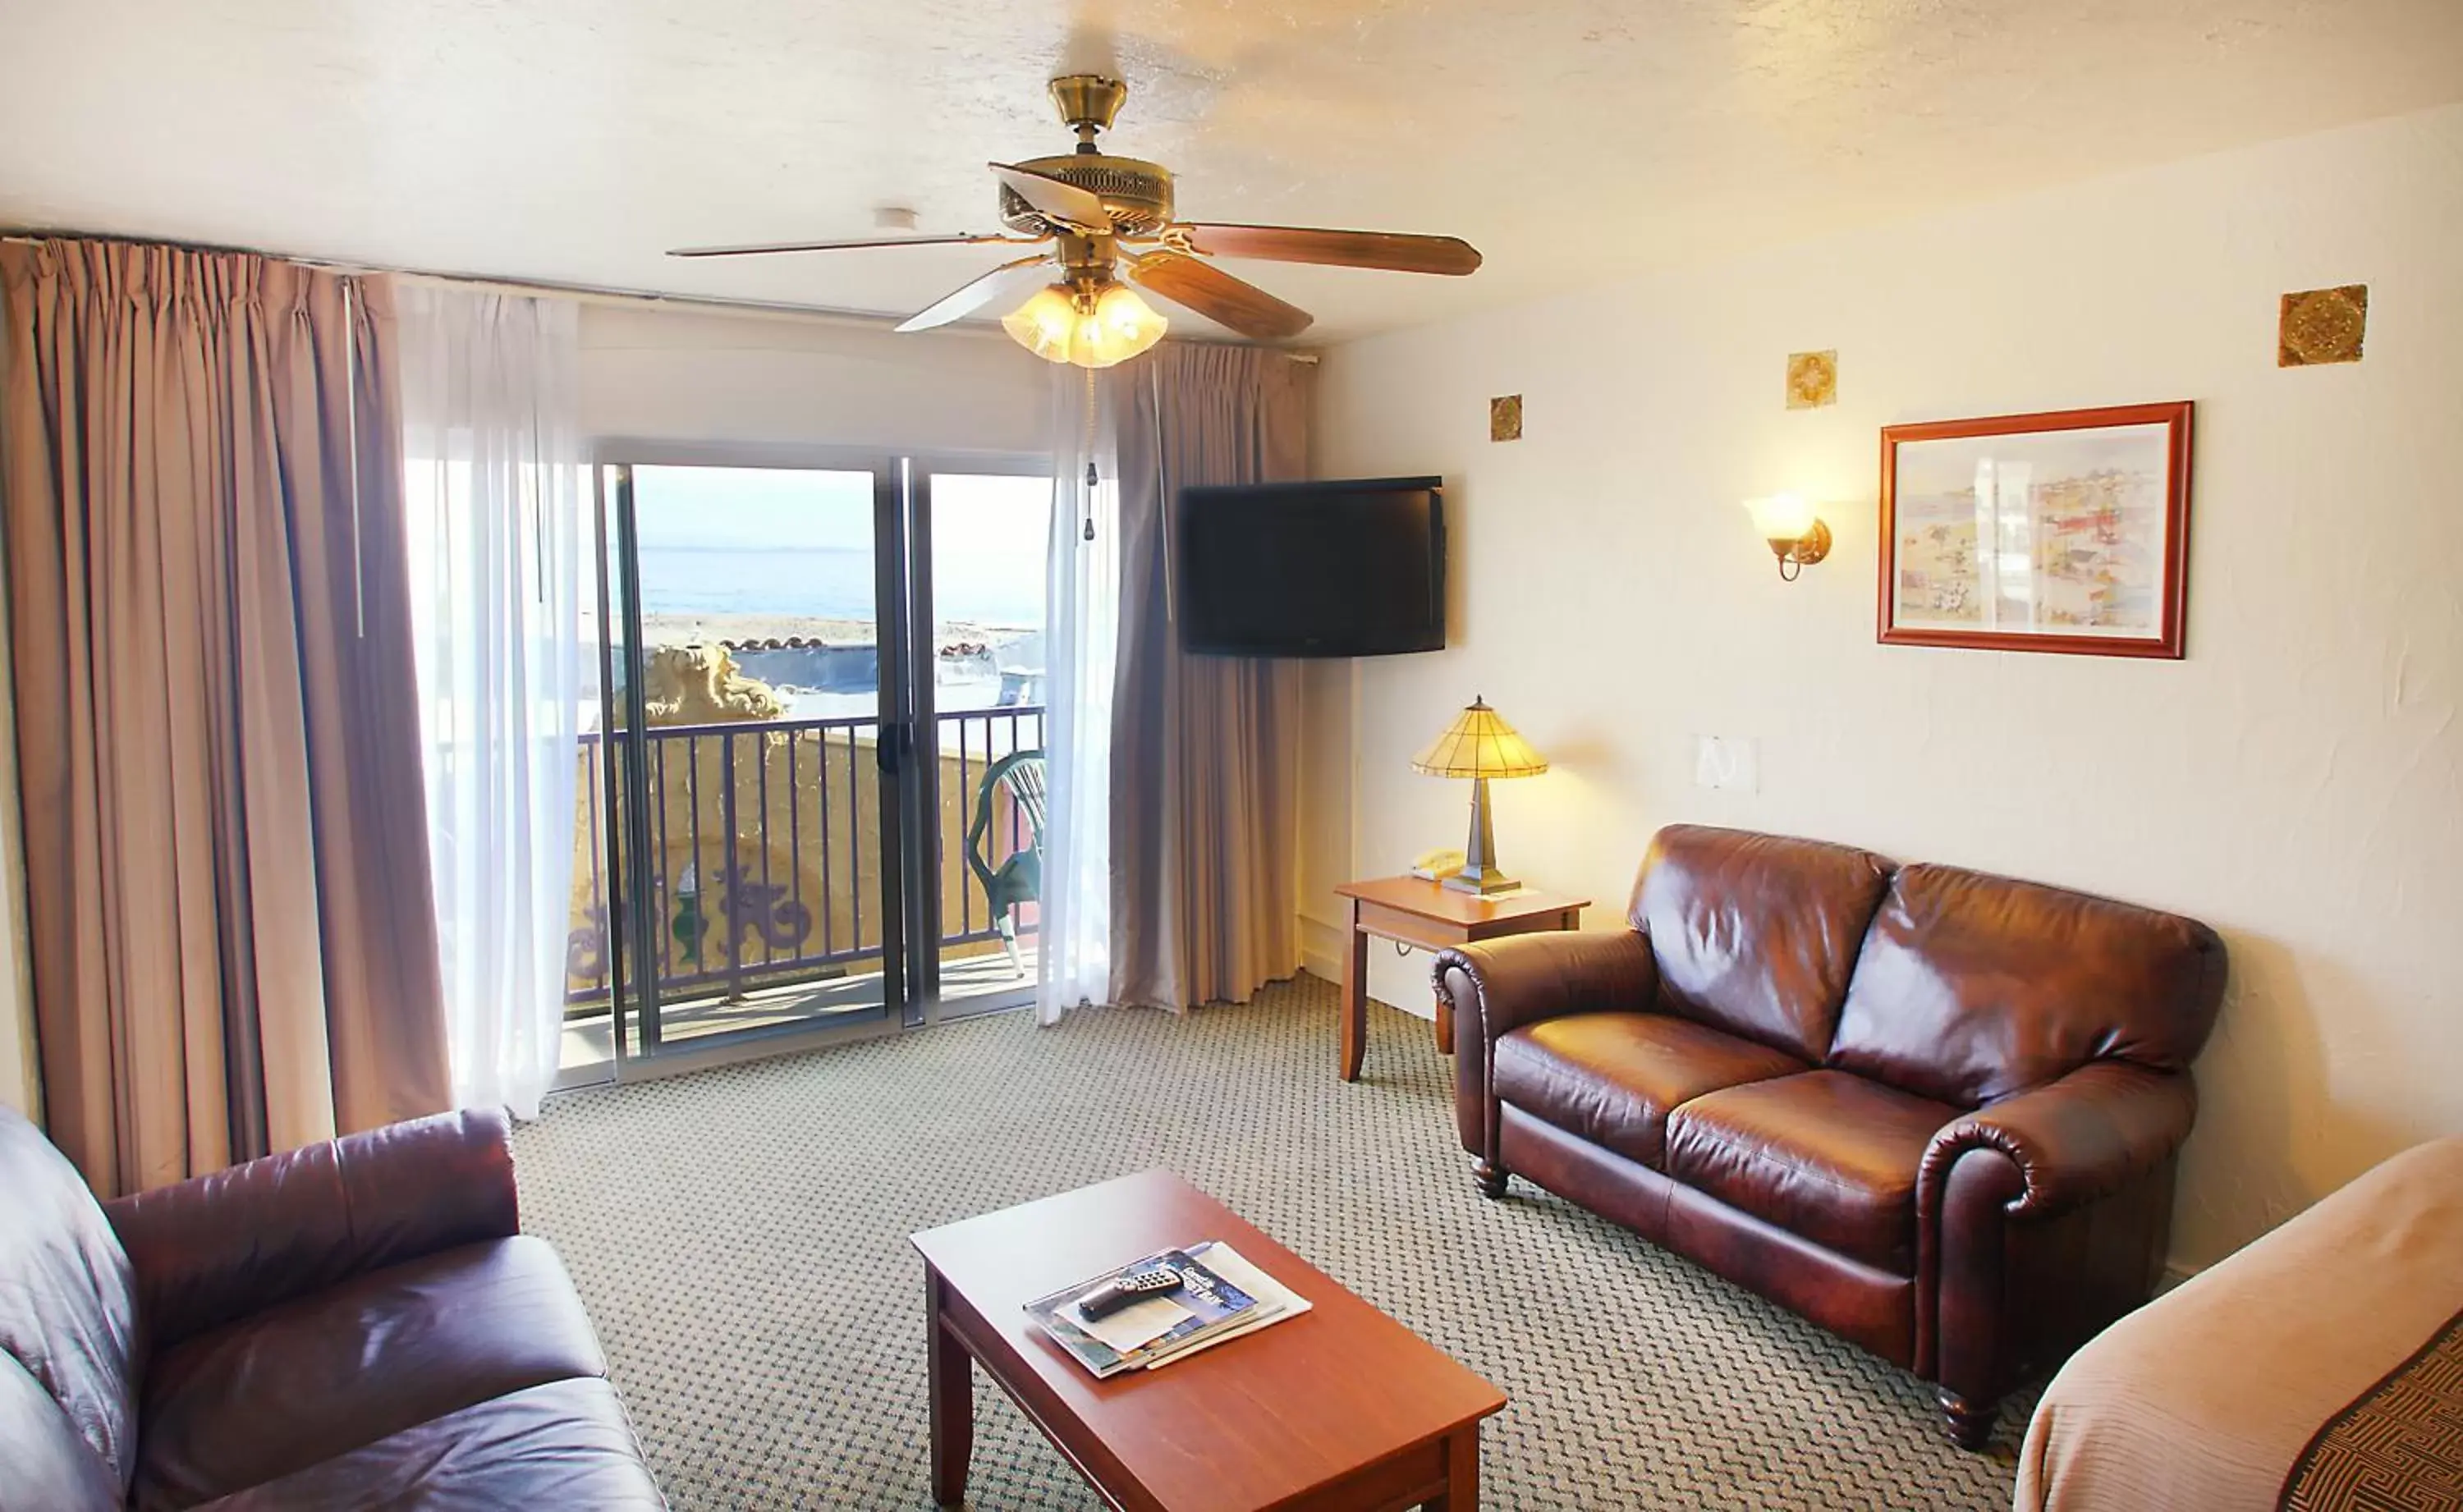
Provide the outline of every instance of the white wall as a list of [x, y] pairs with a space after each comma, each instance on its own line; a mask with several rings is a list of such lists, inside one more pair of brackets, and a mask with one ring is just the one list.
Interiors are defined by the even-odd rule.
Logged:
[[589, 436], [643, 440], [861, 446], [884, 449], [1046, 452], [1054, 370], [996, 332], [947, 331], [899, 335], [881, 326], [665, 308], [588, 304], [582, 309], [580, 368], [582, 423]]
[[[1444, 653], [1318, 670], [1311, 682], [1313, 799], [1308, 907], [1329, 919], [1337, 876], [1395, 871], [1423, 846], [1461, 842], [1466, 792], [1405, 767], [1457, 705], [1483, 692], [1557, 764], [1550, 776], [1494, 787], [1503, 861], [1534, 881], [1597, 897], [1594, 927], [1613, 926], [1648, 834], [1689, 819], [1819, 836], [2103, 892], [2204, 918], [2228, 937], [2234, 978], [2218, 1032], [2197, 1069], [2205, 1103], [2185, 1161], [2174, 1258], [2207, 1264], [2405, 1144], [2463, 1130], [2463, 997], [2450, 941], [2463, 912], [2463, 737], [2455, 723], [2463, 637], [2463, 109], [2448, 109], [2027, 196], [1338, 347], [1326, 364], [1319, 459], [1327, 474], [1445, 473], [1450, 489], [1454, 646]], [[1882, 647], [1874, 643], [1876, 430], [1887, 422], [2186, 398], [2197, 401], [2188, 660], [2176, 662]], [[2365, 362], [2279, 371], [2274, 323], [2282, 292], [2360, 281], [2371, 290]], [[1820, 499], [1838, 540], [1831, 559], [1784, 586], [1735, 501], [1793, 486]], [[1750, 735], [1760, 744], [1759, 791], [1707, 791], [1690, 783], [1694, 734]], [[1792, 413], [1781, 402], [1786, 354], [1838, 347], [1841, 402]], [[1372, 984], [1389, 1002], [1426, 1003], [1425, 963], [1378, 952]], [[1487, 441], [1487, 399], [1524, 395], [1525, 440]]]

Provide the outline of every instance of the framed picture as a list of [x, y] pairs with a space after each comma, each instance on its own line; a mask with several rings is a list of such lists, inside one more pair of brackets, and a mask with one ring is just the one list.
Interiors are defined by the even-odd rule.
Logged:
[[2180, 659], [2184, 644], [2192, 403], [2181, 401], [1889, 426], [1882, 431], [1879, 640], [1890, 644]]

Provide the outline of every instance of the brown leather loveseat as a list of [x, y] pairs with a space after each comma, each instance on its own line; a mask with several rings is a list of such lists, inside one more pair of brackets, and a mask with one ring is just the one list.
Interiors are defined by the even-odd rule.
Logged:
[[347, 1137], [99, 1205], [74, 1168], [23, 1118], [0, 1109], [0, 1512], [96, 1512], [117, 1508], [267, 1512], [535, 1506], [614, 1512], [665, 1507], [605, 1373], [596, 1337], [560, 1264], [545, 1242], [520, 1236], [506, 1124], [501, 1113], [447, 1114]]
[[1483, 1192], [1500, 1198], [1515, 1174], [1638, 1231], [1935, 1384], [1954, 1439], [1973, 1449], [1990, 1437], [2002, 1396], [2151, 1294], [2167, 1246], [2176, 1155], [2196, 1112], [2189, 1067], [2213, 1026], [2226, 968], [2221, 941], [2194, 920], [2053, 888], [1938, 865], [1905, 865], [1846, 846], [1699, 827], [1669, 827], [1653, 840], [1624, 932], [1530, 935], [1441, 954], [1434, 977], [1455, 1018], [1458, 1128]]

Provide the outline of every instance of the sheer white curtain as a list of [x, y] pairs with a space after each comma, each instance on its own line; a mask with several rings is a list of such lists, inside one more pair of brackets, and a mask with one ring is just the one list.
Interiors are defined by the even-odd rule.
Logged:
[[581, 458], [577, 413], [577, 308], [569, 302], [404, 284], [398, 296], [408, 525], [434, 893], [454, 1093], [460, 1106], [501, 1106], [532, 1118], [557, 1068], [575, 846], [578, 734], [583, 714]]
[[[1120, 608], [1119, 476], [1109, 404], [1080, 370], [1062, 368], [1054, 373], [1055, 488], [1047, 597], [1047, 752], [1048, 811], [1038, 915], [1037, 1021], [1050, 1025], [1079, 1004], [1104, 1001], [1109, 991], [1111, 915], [1110, 805], [1112, 729]], [[1089, 489], [1088, 462], [1095, 463], [1099, 482]]]

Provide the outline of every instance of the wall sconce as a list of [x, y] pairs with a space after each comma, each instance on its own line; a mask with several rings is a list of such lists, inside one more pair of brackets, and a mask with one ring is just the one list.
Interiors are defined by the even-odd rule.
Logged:
[[1784, 493], [1745, 501], [1744, 507], [1752, 516], [1756, 531], [1766, 540], [1776, 557], [1781, 579], [1792, 582], [1805, 566], [1820, 562], [1827, 555], [1832, 540], [1828, 527], [1815, 514], [1813, 505], [1798, 494]]

